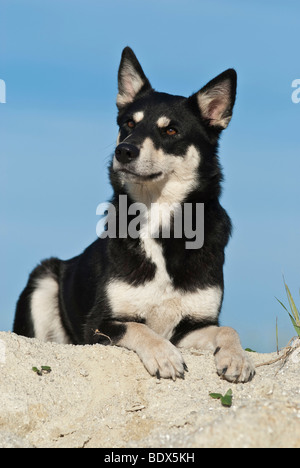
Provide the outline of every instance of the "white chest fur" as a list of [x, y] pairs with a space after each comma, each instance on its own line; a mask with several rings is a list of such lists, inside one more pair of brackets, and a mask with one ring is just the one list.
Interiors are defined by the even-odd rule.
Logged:
[[165, 338], [170, 339], [174, 329], [184, 317], [188, 316], [197, 319], [214, 319], [217, 317], [222, 296], [222, 290], [218, 287], [209, 287], [205, 289], [200, 289], [195, 292], [189, 293], [182, 292], [174, 289], [170, 278], [167, 272], [162, 250], [158, 243], [154, 239], [148, 238], [142, 240], [143, 246], [146, 254], [156, 265], [157, 269], [154, 279], [144, 285], [136, 287], [128, 284], [119, 280], [115, 280], [110, 282], [107, 289], [108, 298], [115, 318], [121, 317], [125, 317], [132, 320], [143, 320], [153, 330]]

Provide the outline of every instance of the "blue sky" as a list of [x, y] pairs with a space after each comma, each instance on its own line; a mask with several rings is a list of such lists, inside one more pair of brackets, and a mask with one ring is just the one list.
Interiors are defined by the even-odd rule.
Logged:
[[120, 1], [72, 0], [0, 0], [0, 79], [6, 80], [7, 103], [0, 106], [0, 330], [11, 330], [16, 301], [32, 268], [42, 259], [53, 255], [66, 259], [78, 254], [96, 238], [96, 206], [112, 196], [107, 175], [107, 166], [117, 135], [115, 104], [118, 66], [123, 47], [130, 45], [136, 53], [153, 86], [158, 90], [187, 96], [198, 90], [211, 79], [229, 67], [235, 67], [238, 73], [238, 97], [232, 121], [222, 138], [220, 154], [225, 176], [222, 203], [232, 217], [234, 233], [227, 251], [225, 274], [226, 291], [221, 323], [235, 327], [240, 333], [243, 345], [262, 351], [273, 351], [276, 347], [275, 322], [278, 315], [280, 344], [284, 346], [294, 332], [285, 313], [275, 300], [275, 296], [285, 300], [282, 273], [299, 303], [300, 228], [299, 203], [300, 137], [299, 133], [300, 105], [292, 102], [292, 82], [300, 77], [299, 54], [299, 28], [300, 6], [299, 1], [186, 0]]

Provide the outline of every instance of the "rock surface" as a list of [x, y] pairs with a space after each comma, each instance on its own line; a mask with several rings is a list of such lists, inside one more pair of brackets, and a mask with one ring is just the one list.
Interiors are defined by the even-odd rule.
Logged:
[[[219, 378], [216, 374], [212, 353], [193, 350], [183, 352], [189, 371], [183, 381], [160, 380], [150, 377], [135, 354], [124, 349], [113, 347], [60, 345], [52, 343], [44, 343], [12, 334], [0, 332], [0, 448], [30, 448], [90, 448], [94, 447], [125, 448], [147, 447], [156, 448], [181, 448], [210, 447], [251, 448], [300, 447], [300, 348], [294, 350], [287, 359], [258, 368], [256, 377], [248, 384], [231, 384]], [[233, 404], [231, 408], [224, 408], [218, 400], [214, 400], [209, 396], [210, 392], [225, 394], [230, 387], [233, 392]], [[257, 365], [277, 358], [277, 354], [253, 354], [252, 358]], [[40, 377], [31, 367], [51, 366], [51, 372]]]

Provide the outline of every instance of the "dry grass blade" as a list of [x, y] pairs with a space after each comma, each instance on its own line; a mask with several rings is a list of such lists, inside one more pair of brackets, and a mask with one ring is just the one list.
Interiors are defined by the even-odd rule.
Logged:
[[[271, 365], [285, 359], [289, 357], [289, 355], [293, 353], [295, 349], [296, 349], [300, 348], [300, 341], [298, 337], [294, 338], [293, 337], [285, 348], [283, 348], [283, 354], [277, 358], [274, 359], [266, 362], [264, 363], [259, 364], [255, 366], [257, 368], [269, 365]], [[290, 343], [295, 339], [298, 341], [296, 345], [290, 346]]]
[[94, 334], [98, 336], [102, 336], [108, 339], [110, 343], [111, 345], [112, 343], [112, 342], [111, 338], [107, 335], [103, 333], [101, 333], [97, 328], [94, 332]]

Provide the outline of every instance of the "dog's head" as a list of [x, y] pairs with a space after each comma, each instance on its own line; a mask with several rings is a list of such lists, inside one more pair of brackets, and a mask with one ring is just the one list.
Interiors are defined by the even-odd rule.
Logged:
[[123, 52], [118, 77], [119, 92], [117, 98], [119, 134], [111, 168], [113, 186], [120, 186], [136, 200], [144, 202], [161, 200], [170, 203], [183, 201], [191, 191], [198, 189], [203, 192], [208, 189], [210, 179], [221, 181], [221, 175], [217, 158], [218, 138], [222, 130], [226, 128], [231, 120], [236, 94], [237, 77], [235, 70], [229, 69], [211, 81], [202, 89], [188, 98], [161, 93], [154, 91], [133, 51], [127, 47]]

